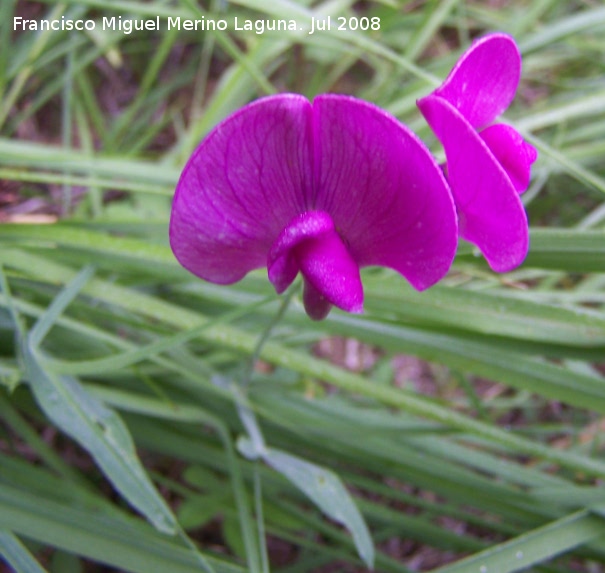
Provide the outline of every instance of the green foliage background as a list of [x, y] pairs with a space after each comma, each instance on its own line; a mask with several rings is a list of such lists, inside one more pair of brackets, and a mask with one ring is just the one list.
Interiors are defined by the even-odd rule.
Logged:
[[[602, 434], [605, 411], [605, 202], [605, 7], [598, 1], [350, 1], [122, 1], [74, 0], [37, 2], [4, 0], [0, 8], [0, 176], [5, 190], [17, 189], [19, 199], [49, 197], [48, 210], [60, 209], [60, 222], [50, 225], [16, 224], [14, 205], [0, 231], [0, 555], [17, 573], [94, 571], [104, 562], [118, 572], [362, 571], [372, 564], [377, 572], [437, 570], [441, 572], [600, 571], [605, 567], [605, 467]], [[242, 104], [268, 93], [294, 90], [310, 97], [325, 91], [350, 93], [381, 105], [415, 130], [443, 157], [414, 103], [438, 84], [473, 38], [496, 29], [514, 35], [523, 53], [524, 71], [518, 97], [506, 116], [541, 153], [525, 198], [531, 224], [531, 251], [524, 265], [508, 275], [494, 275], [471, 247], [463, 243], [449, 277], [427, 292], [417, 293], [390, 270], [364, 270], [365, 315], [352, 317], [336, 311], [320, 324], [307, 320], [295, 289], [283, 300], [276, 297], [261, 270], [231, 288], [202, 283], [178, 267], [166, 243], [170, 201], [182, 165], [206, 132]], [[14, 33], [8, 23], [23, 12], [39, 18], [209, 18], [292, 19], [307, 25], [313, 17], [380, 17], [381, 30], [316, 34], [170, 31], [124, 33], [119, 31]], [[372, 364], [349, 369], [318, 353], [318, 343], [330, 337], [354, 338], [372, 348]], [[396, 366], [408, 356], [429, 382]], [[280, 561], [277, 548], [286, 546], [288, 557]]]

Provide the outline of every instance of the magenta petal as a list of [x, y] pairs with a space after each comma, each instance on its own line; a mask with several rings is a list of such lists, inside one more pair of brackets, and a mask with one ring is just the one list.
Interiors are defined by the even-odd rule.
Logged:
[[473, 127], [480, 128], [491, 122], [507, 108], [514, 98], [521, 74], [521, 57], [513, 38], [505, 34], [498, 33], [486, 36], [473, 43], [471, 47], [463, 54], [444, 82], [433, 94], [445, 99], [461, 113]]
[[310, 211], [294, 217], [281, 232], [271, 247], [267, 258], [268, 276], [279, 295], [292, 283], [301, 268], [296, 255], [296, 247], [307, 240], [334, 231], [334, 225], [332, 219], [327, 213], [316, 211]]
[[516, 190], [522, 193], [527, 189], [530, 179], [531, 165], [537, 158], [537, 152], [535, 148], [524, 140], [522, 136], [512, 127], [504, 124], [495, 124], [481, 131], [479, 135], [488, 146], [509, 176]]
[[333, 305], [308, 281], [305, 279], [303, 289], [303, 302], [307, 315], [313, 320], [322, 320], [327, 317]]
[[270, 250], [267, 263], [269, 278], [278, 292], [282, 292], [292, 281], [300, 269], [305, 279], [305, 294], [303, 298], [307, 311], [311, 317], [317, 319], [333, 305], [350, 312], [361, 312], [363, 305], [363, 292], [358, 266], [335, 229], [331, 218], [326, 212], [310, 211], [294, 218], [282, 232]]
[[321, 95], [313, 101], [315, 177], [317, 193], [314, 202], [314, 208], [330, 213], [338, 233], [346, 239], [348, 250], [360, 266], [377, 265], [390, 267], [401, 273], [418, 290], [427, 288], [442, 278], [447, 272], [455, 255], [457, 242], [457, 221], [453, 201], [441, 170], [423, 143], [408, 129], [384, 111], [371, 104], [347, 96]]
[[302, 274], [308, 282], [332, 304], [348, 312], [359, 313], [363, 312], [363, 290], [358, 265], [352, 257], [336, 231], [332, 231], [304, 242], [297, 248], [297, 254]]
[[176, 190], [170, 224], [170, 243], [175, 256], [184, 267], [201, 278], [220, 284], [227, 284], [239, 280], [250, 270], [264, 266], [269, 249], [287, 221], [305, 209], [305, 203], [312, 190], [311, 128], [311, 105], [303, 96], [285, 94], [261, 99], [243, 108], [217, 126], [199, 146], [183, 171]]
[[449, 181], [459, 213], [460, 233], [462, 237], [476, 244], [482, 252], [493, 270], [503, 272], [513, 269], [524, 261], [528, 248], [528, 223], [520, 198], [507, 174], [487, 146], [469, 123], [455, 108], [442, 98], [431, 95], [418, 101], [418, 106], [432, 129], [443, 144], [446, 155]]

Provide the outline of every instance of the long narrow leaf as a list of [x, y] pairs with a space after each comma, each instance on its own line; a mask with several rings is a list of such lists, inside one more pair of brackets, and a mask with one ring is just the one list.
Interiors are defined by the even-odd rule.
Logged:
[[593, 540], [605, 534], [605, 522], [601, 519], [591, 515], [585, 510], [562, 519], [474, 555], [469, 558], [439, 569], [433, 573], [510, 573], [524, 569], [532, 565], [554, 557]]
[[79, 292], [90, 275], [87, 270], [75, 277], [38, 321], [26, 339], [19, 341], [25, 376], [38, 403], [49, 419], [90, 453], [103, 472], [125, 499], [161, 531], [174, 535], [177, 530], [177, 523], [171, 511], [150, 480], [139, 460], [128, 430], [117, 414], [87, 392], [75, 378], [68, 376], [61, 376], [47, 370], [39, 345], [59, 314]]
[[[0, 488], [0, 528], [11, 527], [15, 532], [45, 544], [113, 566], [121, 570], [136, 573], [200, 573], [199, 562], [190, 550], [178, 545], [173, 539], [160, 534], [144, 523], [125, 516], [121, 519], [82, 508], [73, 507], [3, 484]], [[217, 573], [243, 573], [243, 569], [218, 559], [207, 557]]]
[[[296, 456], [271, 448], [264, 448], [262, 452], [262, 459], [270, 466], [289, 480], [320, 508], [327, 516], [346, 527], [351, 533], [359, 554], [369, 568], [373, 568], [374, 558], [374, 545], [366, 524], [356, 505], [340, 479], [334, 472], [306, 461]], [[257, 453], [255, 447], [248, 438], [238, 440], [238, 447], [242, 453], [248, 455], [252, 452]]]

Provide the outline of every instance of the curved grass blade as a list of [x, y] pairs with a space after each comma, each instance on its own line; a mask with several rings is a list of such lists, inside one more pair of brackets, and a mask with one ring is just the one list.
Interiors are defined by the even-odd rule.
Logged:
[[580, 511], [491, 548], [451, 565], [435, 570], [434, 573], [510, 573], [524, 569], [535, 564], [544, 562], [602, 536], [605, 532], [605, 524], [602, 519], [592, 515], [587, 511]]
[[58, 295], [27, 336], [18, 341], [24, 368], [25, 376], [40, 407], [52, 422], [76, 441], [91, 454], [102, 471], [124, 498], [141, 513], [160, 531], [170, 534], [177, 533], [177, 523], [170, 509], [156, 490], [140, 462], [128, 430], [119, 416], [100, 401], [86, 392], [77, 379], [69, 376], [61, 376], [47, 370], [43, 353], [39, 347], [45, 336], [63, 310], [80, 291], [93, 272], [86, 268]]
[[5, 530], [0, 530], [0, 555], [16, 573], [47, 573], [40, 565], [27, 549], [13, 533]]
[[247, 438], [238, 439], [238, 448], [242, 454], [248, 457], [255, 457], [260, 454], [263, 460], [271, 467], [285, 477], [319, 507], [319, 509], [332, 519], [346, 527], [351, 533], [357, 549], [360, 556], [369, 568], [373, 568], [375, 554], [373, 542], [366, 524], [355, 503], [338, 476], [326, 468], [313, 464], [293, 455], [271, 448], [266, 448], [261, 452], [257, 451], [254, 444]]
[[361, 557], [369, 568], [373, 568], [374, 556], [374, 548], [372, 540], [364, 520], [355, 504], [338, 476], [325, 468], [315, 465], [290, 454], [270, 449], [264, 458], [267, 464], [287, 478], [310, 498], [326, 515], [345, 526], [351, 533], [358, 551]]

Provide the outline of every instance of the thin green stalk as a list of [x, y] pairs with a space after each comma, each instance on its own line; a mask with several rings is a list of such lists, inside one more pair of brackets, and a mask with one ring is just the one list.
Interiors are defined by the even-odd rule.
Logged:
[[88, 187], [108, 187], [125, 191], [172, 197], [174, 193], [173, 187], [154, 186], [152, 183], [138, 183], [134, 181], [116, 180], [85, 176], [66, 174], [59, 174], [47, 171], [29, 171], [7, 168], [0, 168], [0, 178], [13, 181], [20, 181], [53, 185], [64, 185]]
[[255, 510], [257, 521], [257, 527], [259, 536], [261, 560], [262, 569], [263, 573], [269, 573], [270, 570], [269, 561], [267, 550], [263, 511], [262, 490], [261, 476], [259, 470], [259, 462], [258, 460], [254, 462], [254, 486]]
[[[71, 33], [68, 40], [70, 48], [66, 57], [66, 67], [64, 77], [62, 104], [62, 145], [65, 150], [70, 150], [72, 146], [72, 129], [74, 100], [73, 96], [74, 82], [74, 74], [75, 42], [76, 38], [75, 34]], [[72, 187], [66, 182], [64, 182], [62, 192], [62, 207], [61, 211], [64, 216], [70, 212], [72, 199]]]
[[404, 57], [411, 62], [416, 61], [433, 38], [437, 30], [442, 26], [444, 21], [459, 2], [459, 0], [436, 0], [431, 3], [430, 11], [422, 26], [418, 29], [409, 43], [404, 53]]
[[[255, 63], [240, 50], [235, 42], [231, 40], [228, 34], [212, 32], [206, 33], [214, 34], [221, 48], [235, 61], [240, 63], [248, 72], [265, 94], [272, 94], [277, 91], [272, 85], [263, 72]], [[192, 0], [182, 0], [182, 3], [187, 6], [190, 12], [197, 18], [205, 18], [207, 14], [201, 9], [201, 7]]]
[[261, 354], [263, 347], [269, 338], [275, 326], [279, 323], [286, 312], [294, 295], [300, 290], [300, 283], [296, 283], [283, 298], [277, 312], [272, 318], [261, 334], [252, 353], [245, 373], [241, 383], [243, 388], [247, 387], [251, 380], [255, 366]]
[[539, 20], [553, 7], [553, 5], [557, 3], [557, 0], [535, 0], [528, 4], [526, 11], [524, 9], [525, 17], [519, 18], [514, 29], [514, 37], [522, 37], [527, 31], [540, 24]]
[[162, 338], [151, 343], [119, 354], [113, 354], [106, 358], [100, 358], [87, 361], [79, 361], [74, 364], [68, 361], [48, 359], [47, 363], [52, 367], [53, 371], [63, 374], [91, 375], [97, 372], [109, 372], [122, 369], [137, 363], [159, 355], [199, 337], [206, 330], [214, 326], [231, 322], [243, 317], [261, 306], [270, 302], [271, 298], [266, 298], [253, 304], [235, 308], [192, 329], [180, 332], [172, 336]]
[[4, 91], [8, 80], [7, 76], [8, 72], [8, 64], [11, 52], [10, 46], [12, 41], [11, 36], [11, 27], [7, 24], [13, 21], [14, 8], [16, 0], [4, 0], [0, 9], [0, 15], [1, 21], [5, 23], [0, 29], [0, 103], [4, 96]]
[[[76, 115], [76, 122], [82, 149], [87, 151], [92, 155], [94, 151], [93, 137], [90, 129], [87, 123], [82, 105], [78, 102], [75, 109]], [[93, 219], [98, 218], [101, 214], [103, 209], [102, 190], [98, 185], [92, 184], [88, 184], [87, 196], [89, 200], [91, 215]], [[64, 181], [64, 186], [69, 184], [67, 176]]]
[[[265, 344], [274, 328], [278, 324], [285, 313], [294, 295], [298, 290], [298, 286], [294, 286], [284, 297], [277, 312], [264, 329], [253, 350], [242, 380], [238, 385], [230, 384], [239, 417], [258, 453], [262, 453], [266, 448], [266, 442], [255, 415], [248, 401], [247, 391], [252, 378], [256, 363]], [[257, 517], [257, 529], [260, 554], [260, 566], [259, 561], [259, 557], [256, 550], [250, 552], [251, 547], [248, 547], [247, 528], [242, 525], [247, 551], [254, 560], [249, 559], [249, 564], [253, 572], [260, 572], [261, 566], [264, 573], [268, 572], [268, 559], [266, 553], [266, 544], [264, 540], [264, 530], [262, 512], [262, 500], [260, 490], [260, 484], [255, 483], [255, 502]]]
[[0, 265], [0, 291], [4, 294], [9, 312], [11, 316], [17, 337], [22, 338], [25, 336], [25, 329], [21, 321], [12, 296], [9, 284], [6, 277], [2, 263]]
[[197, 561], [204, 571], [208, 573], [216, 573], [215, 569], [211, 565], [204, 556], [199, 550], [195, 544], [189, 537], [185, 531], [179, 526], [178, 529], [178, 536], [191, 551]]
[[[14, 106], [33, 71], [33, 63], [44, 50], [54, 31], [42, 31], [35, 39], [30, 50], [26, 64], [19, 72], [7, 94], [0, 104], [0, 128], [3, 126], [10, 111]], [[48, 16], [48, 20], [55, 20], [59, 19], [66, 8], [62, 3], [53, 9]], [[10, 28], [5, 23], [4, 28]]]
[[[198, 120], [202, 112], [203, 103], [208, 85], [210, 66], [215, 45], [215, 36], [208, 34], [204, 36], [201, 52], [200, 62], [196, 76], [191, 104], [191, 116], [194, 123]], [[217, 0], [211, 0], [210, 7], [210, 12], [217, 13], [222, 3]]]
[[550, 158], [565, 169], [571, 176], [591, 187], [605, 194], [605, 179], [592, 171], [585, 168], [576, 162], [570, 159], [563, 153], [554, 148], [548, 144], [542, 139], [524, 132], [525, 139], [539, 149], [541, 153]]

